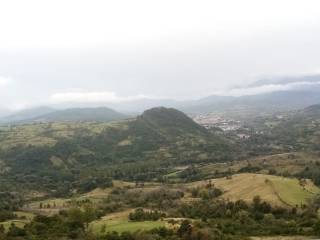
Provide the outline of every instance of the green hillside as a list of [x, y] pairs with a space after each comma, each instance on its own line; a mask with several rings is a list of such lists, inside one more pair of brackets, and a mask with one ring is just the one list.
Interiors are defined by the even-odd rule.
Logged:
[[24, 186], [28, 189], [41, 189], [45, 191], [52, 191], [57, 195], [76, 189], [80, 191], [87, 191], [101, 185], [108, 185], [109, 178], [137, 181], [142, 181], [156, 179], [166, 173], [170, 167], [208, 161], [212, 162], [229, 160], [233, 158], [233, 154], [230, 143], [221, 137], [210, 134], [203, 128], [195, 123], [184, 114], [174, 109], [158, 108], [147, 111], [136, 119], [110, 123], [78, 122], [57, 122], [25, 125], [3, 128], [0, 133], [0, 150], [1, 176], [4, 182], [1, 187], [16, 185], [16, 187]]
[[320, 131], [320, 105], [314, 105], [299, 111], [295, 113], [290, 116], [286, 120], [282, 121], [272, 129], [272, 138], [277, 139], [277, 143], [278, 142], [287, 148], [293, 148], [297, 150], [308, 149], [312, 151], [319, 151]]
[[145, 111], [144, 114], [138, 117], [138, 121], [142, 122], [147, 125], [155, 129], [161, 129], [164, 134], [174, 135], [195, 134], [205, 134], [208, 132], [204, 128], [197, 124], [185, 114], [181, 112], [171, 108], [158, 107], [160, 108], [155, 108]]

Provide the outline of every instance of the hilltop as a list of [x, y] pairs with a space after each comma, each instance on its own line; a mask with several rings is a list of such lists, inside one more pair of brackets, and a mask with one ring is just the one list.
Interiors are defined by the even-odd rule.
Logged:
[[137, 120], [142, 122], [155, 128], [160, 128], [164, 130], [166, 134], [180, 135], [186, 133], [205, 134], [207, 133], [205, 129], [196, 123], [184, 113], [180, 111], [170, 108], [158, 107], [145, 111]]

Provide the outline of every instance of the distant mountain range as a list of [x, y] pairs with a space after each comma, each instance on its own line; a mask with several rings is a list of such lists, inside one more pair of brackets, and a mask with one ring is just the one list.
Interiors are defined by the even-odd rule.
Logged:
[[129, 117], [127, 115], [120, 113], [109, 108], [104, 107], [92, 108], [73, 108], [61, 110], [56, 110], [52, 108], [46, 107], [40, 107], [38, 108], [30, 109], [22, 111], [4, 118], [0, 119], [0, 123], [21, 123], [44, 122], [82, 122], [80, 121], [106, 122], [124, 119]]
[[[40, 107], [32, 109], [25, 110], [0, 119], [0, 123], [16, 122], [15, 123], [30, 121], [105, 121], [116, 120], [125, 118], [127, 113], [134, 116], [139, 114], [147, 109], [161, 106], [175, 108], [189, 114], [214, 113], [226, 114], [235, 117], [247, 117], [285, 111], [300, 109], [316, 104], [320, 104], [320, 75], [265, 80], [261, 80], [242, 88], [236, 88], [225, 93], [225, 95], [231, 95], [235, 92], [242, 92], [242, 96], [223, 96], [213, 95], [198, 100], [182, 101], [178, 101], [170, 99], [143, 99], [117, 103], [74, 104], [70, 103], [59, 106]], [[266, 89], [271, 91], [263, 91]], [[106, 106], [109, 108], [103, 107], [99, 106]]]
[[214, 112], [231, 114], [236, 115], [258, 114], [271, 113], [281, 111], [294, 110], [303, 108], [320, 103], [320, 75], [316, 75], [314, 76], [299, 77], [278, 79], [262, 80], [241, 88], [235, 89], [230, 91], [230, 94], [236, 91], [241, 92], [245, 95], [239, 96], [210, 96], [184, 105], [179, 108], [189, 113], [203, 113]]
[[55, 111], [55, 109], [49, 107], [43, 106], [42, 107], [30, 108], [31, 109], [22, 110], [7, 116], [0, 119], [0, 123], [4, 123], [21, 122], [31, 120], [39, 116], [47, 114]]
[[261, 94], [248, 96], [234, 97], [222, 97], [217, 98], [213, 96], [209, 98], [200, 100], [192, 105], [190, 106], [184, 106], [180, 109], [186, 112], [195, 114], [196, 113], [207, 113], [212, 112], [223, 113], [231, 115], [256, 115], [272, 113], [281, 111], [285, 111], [294, 110], [302, 108], [319, 103], [320, 103], [320, 91], [310, 91], [304, 90], [302, 91], [283, 91]]
[[[209, 113], [213, 112], [227, 114], [239, 117], [251, 115], [260, 115], [304, 108], [316, 104], [320, 104], [320, 75], [314, 75], [312, 76], [291, 77], [264, 79], [249, 85], [232, 89], [224, 93], [224, 95], [213, 95], [195, 100], [181, 101], [166, 99], [145, 99], [121, 103], [116, 103], [108, 106], [122, 112], [131, 112], [140, 113], [149, 108], [161, 106], [175, 108], [189, 114]], [[239, 97], [236, 93], [241, 93]]]

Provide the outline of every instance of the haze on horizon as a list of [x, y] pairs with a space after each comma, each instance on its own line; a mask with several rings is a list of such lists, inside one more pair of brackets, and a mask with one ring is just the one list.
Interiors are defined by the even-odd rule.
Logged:
[[273, 85], [262, 88], [254, 88], [238, 90], [234, 87], [249, 85], [257, 80], [269, 77], [309, 75], [320, 73], [319, 57], [320, 53], [320, 2], [316, 0], [303, 1], [291, 0], [278, 1], [274, 0], [262, 1], [247, 0], [239, 1], [157, 1], [137, 0], [103, 1], [93, 0], [87, 1], [77, 0], [61, 1], [36, 0], [24, 1], [13, 0], [0, 2], [0, 109], [20, 109], [34, 105], [59, 104], [66, 102], [118, 102], [146, 98], [196, 99], [213, 94], [226, 95], [239, 95], [290, 88], [291, 85], [281, 86]]

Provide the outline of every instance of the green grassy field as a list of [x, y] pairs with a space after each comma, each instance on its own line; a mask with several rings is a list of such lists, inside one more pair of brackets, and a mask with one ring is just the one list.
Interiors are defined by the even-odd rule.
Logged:
[[120, 233], [125, 231], [134, 232], [140, 230], [149, 230], [160, 227], [164, 227], [167, 223], [164, 221], [152, 221], [136, 222], [132, 222], [128, 220], [128, 217], [129, 213], [133, 210], [127, 210], [125, 211], [108, 215], [104, 217], [99, 220], [92, 222], [89, 227], [94, 233], [99, 234], [104, 227], [105, 225], [105, 231], [107, 232], [111, 232], [115, 231], [120, 232]]
[[303, 204], [308, 204], [308, 202], [315, 194], [320, 193], [320, 190], [310, 182], [306, 184], [305, 188], [299, 184], [299, 180], [297, 179], [281, 178], [273, 178], [270, 180], [271, 184], [275, 191], [278, 195], [280, 199], [289, 205], [292, 206], [298, 205], [299, 206]]
[[129, 222], [128, 220], [108, 221], [101, 220], [96, 222], [92, 223], [91, 228], [93, 232], [97, 234], [101, 233], [101, 230], [105, 224], [106, 233], [107, 232], [111, 232], [115, 231], [120, 233], [123, 232], [134, 232], [140, 230], [149, 230], [160, 227], [164, 227], [165, 226], [165, 222], [159, 221], [154, 221], [134, 222]]
[[35, 216], [36, 215], [30, 212], [17, 211], [13, 213], [16, 214], [18, 218], [22, 219], [23, 218], [27, 220], [32, 220]]

